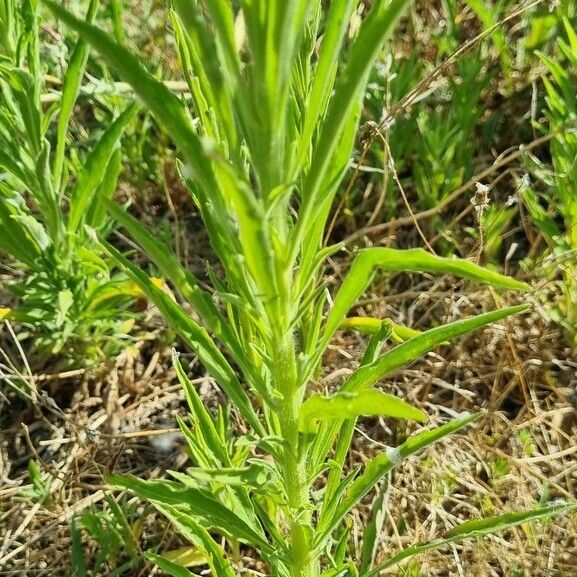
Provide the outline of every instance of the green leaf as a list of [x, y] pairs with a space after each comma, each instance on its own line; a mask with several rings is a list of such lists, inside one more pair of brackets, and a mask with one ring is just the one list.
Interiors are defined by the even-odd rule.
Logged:
[[321, 574], [321, 577], [348, 577], [351, 575], [350, 571], [350, 567], [348, 563], [344, 563], [335, 568], [329, 570]]
[[14, 158], [1, 149], [0, 151], [0, 167], [4, 169], [21, 182], [25, 186], [30, 189], [35, 189], [37, 185], [34, 173], [29, 170], [29, 168], [23, 165]]
[[242, 247], [246, 265], [258, 287], [261, 298], [266, 302], [276, 299], [279, 291], [275, 283], [276, 277], [274, 273], [274, 258], [264, 206], [261, 200], [256, 197], [246, 184], [236, 177], [231, 170], [220, 170], [219, 174], [221, 187], [226, 193], [226, 197], [231, 199], [236, 212], [239, 228], [239, 236]]
[[[231, 156], [237, 151], [239, 134], [234, 119], [233, 105], [231, 95], [238, 96], [237, 83], [237, 71], [229, 69], [230, 58], [222, 59], [224, 66], [220, 67], [219, 52], [214, 34], [212, 34], [207, 21], [203, 16], [202, 9], [198, 4], [184, 0], [172, 0], [175, 12], [172, 19], [175, 37], [178, 45], [182, 67], [193, 97], [195, 106], [205, 131], [212, 136], [218, 134], [222, 140], [226, 139]], [[207, 8], [219, 9], [213, 2]], [[218, 124], [215, 118], [209, 113], [215, 111]]]
[[298, 161], [299, 165], [303, 163], [305, 158], [310, 152], [312, 139], [320, 118], [325, 114], [327, 105], [334, 87], [340, 51], [349, 25], [350, 18], [358, 4], [358, 0], [335, 0], [330, 3], [326, 17], [326, 25], [318, 59], [305, 112], [305, 120], [300, 139]]
[[[22, 220], [22, 217], [26, 216], [30, 219], [34, 218], [24, 212], [24, 207], [19, 204], [15, 198], [8, 198], [4, 197], [4, 191], [0, 182], [0, 246], [4, 251], [18, 259], [22, 263], [33, 269], [37, 266], [37, 260], [42, 253], [41, 249], [35, 239], [36, 235], [25, 225], [30, 224], [30, 220]], [[46, 232], [41, 236], [45, 238]]]
[[[330, 170], [335, 151], [351, 118], [351, 113], [358, 105], [364, 92], [370, 71], [386, 39], [392, 32], [396, 23], [409, 4], [411, 0], [393, 0], [389, 2], [376, 2], [364, 20], [357, 36], [352, 44], [346, 65], [336, 84], [326, 115], [320, 127], [318, 140], [315, 144], [310, 167], [302, 189], [307, 192], [302, 204], [293, 237], [293, 252], [297, 252], [306, 233], [313, 224], [323, 204], [322, 193], [325, 182]], [[292, 254], [291, 259], [296, 258], [296, 254]]]
[[521, 512], [513, 512], [478, 520], [467, 521], [455, 527], [446, 533], [444, 537], [433, 541], [412, 546], [400, 552], [361, 576], [362, 577], [378, 577], [381, 572], [423, 552], [441, 547], [445, 545], [493, 533], [514, 527], [518, 525], [538, 520], [545, 519], [565, 513], [572, 513], [577, 511], [577, 502], [553, 504]]
[[327, 318], [324, 334], [319, 347], [323, 351], [344, 318], [349, 309], [353, 306], [372, 281], [378, 269], [382, 269], [388, 272], [423, 272], [449, 274], [498, 287], [519, 290], [530, 290], [529, 285], [462, 259], [442, 257], [431, 254], [421, 249], [402, 250], [387, 248], [369, 248], [361, 251], [355, 258], [351, 267], [334, 300], [334, 304]]
[[56, 311], [57, 313], [55, 322], [57, 327], [62, 326], [65, 322], [68, 315], [68, 312], [74, 303], [74, 296], [69, 289], [65, 289], [58, 292], [58, 305]]
[[[63, 82], [57, 128], [57, 143], [56, 147], [53, 173], [54, 181], [54, 185], [59, 191], [64, 162], [67, 132], [69, 123], [73, 112], [74, 106], [80, 90], [80, 87], [88, 59], [89, 49], [84, 41], [79, 40], [74, 48], [68, 62], [68, 67]], [[99, 4], [99, 0], [91, 0], [87, 12], [86, 21], [90, 23], [95, 19]]]
[[364, 415], [379, 415], [403, 419], [415, 420], [421, 422], [426, 421], [426, 414], [402, 400], [392, 395], [376, 390], [366, 390], [359, 393], [338, 393], [330, 397], [315, 395], [308, 398], [301, 407], [299, 419], [299, 427], [301, 431], [310, 433], [316, 430], [316, 422], [324, 420], [345, 419], [354, 418]]
[[137, 266], [124, 257], [118, 250], [105, 241], [101, 241], [103, 248], [119, 265], [121, 269], [139, 285], [141, 289], [158, 308], [169, 324], [198, 356], [207, 370], [237, 408], [242, 415], [258, 434], [262, 436], [266, 435], [265, 430], [232, 368], [217, 346], [204, 328], [199, 325], [175, 302], [162, 289], [158, 288], [146, 274]]
[[186, 399], [193, 419], [197, 421], [199, 433], [202, 435], [207, 446], [222, 463], [228, 465], [230, 464], [230, 459], [225, 445], [218, 434], [212, 418], [203, 403], [194, 386], [184, 371], [177, 354], [173, 349], [172, 358], [172, 362], [177, 374], [178, 379], [184, 390]]
[[341, 522], [349, 511], [381, 480], [396, 466], [403, 460], [445, 437], [467, 426], [480, 418], [481, 414], [474, 414], [458, 419], [436, 428], [419, 432], [411, 437], [401, 445], [375, 457], [367, 463], [363, 472], [350, 486], [345, 496], [338, 505], [329, 502], [324, 504], [318, 526], [318, 530], [315, 540], [315, 546], [321, 547], [324, 541]]
[[[504, 318], [508, 316], [528, 310], [528, 306], [520, 305], [483, 314], [444, 325], [429, 330], [391, 349], [369, 364], [360, 366], [342, 385], [341, 392], [356, 392], [369, 388], [381, 379], [439, 345], [447, 341]], [[311, 458], [312, 465], [317, 466], [330, 450], [340, 428], [339, 423], [330, 423], [320, 428], [315, 440], [315, 444]]]
[[247, 467], [210, 469], [211, 468], [188, 468], [185, 475], [181, 473], [168, 471], [174, 478], [186, 484], [191, 482], [196, 483], [214, 483], [229, 486], [233, 486], [259, 489], [271, 483], [274, 474], [270, 466], [258, 461], [252, 460]]
[[43, 0], [44, 4], [52, 11], [55, 16], [79, 34], [82, 38], [96, 49], [112, 68], [116, 70], [125, 82], [129, 84], [152, 112], [166, 133], [170, 135], [185, 156], [190, 169], [205, 185], [207, 190], [216, 185], [210, 161], [198, 136], [195, 132], [190, 118], [183, 103], [162, 83], [153, 78], [142, 66], [141, 60], [115, 41], [107, 34], [98, 28], [78, 19], [54, 0]]
[[118, 147], [112, 155], [109, 162], [102, 182], [95, 193], [93, 201], [89, 208], [85, 218], [85, 224], [94, 229], [100, 231], [108, 224], [106, 217], [106, 204], [113, 196], [116, 191], [118, 180], [122, 170], [122, 152]]
[[382, 486], [378, 490], [377, 494], [371, 506], [371, 511], [363, 532], [361, 556], [361, 561], [359, 571], [362, 573], [369, 569], [374, 564], [385, 518], [385, 507], [388, 496], [389, 486], [388, 480], [386, 478]]
[[449, 323], [426, 331], [395, 347], [382, 355], [375, 361], [367, 365], [359, 367], [344, 383], [341, 390], [352, 392], [368, 388], [393, 371], [416, 359], [436, 346], [481, 327], [498, 321], [512, 315], [527, 311], [530, 307], [526, 305], [517, 305]]
[[88, 577], [86, 565], [84, 558], [84, 548], [82, 544], [82, 537], [76, 522], [76, 518], [73, 518], [70, 525], [71, 541], [71, 561], [72, 577]]
[[96, 193], [106, 180], [110, 162], [116, 150], [123, 132], [128, 123], [133, 119], [138, 109], [137, 104], [132, 104], [110, 125], [86, 159], [78, 176], [77, 183], [71, 194], [68, 226], [68, 230], [73, 233], [77, 231], [83, 218], [94, 202], [102, 202], [102, 199], [95, 198]]
[[[168, 558], [166, 553], [163, 555], [158, 555], [149, 551], [144, 554], [148, 560], [155, 564], [164, 572], [173, 577], [195, 577], [195, 574], [188, 570], [185, 566], [174, 561]], [[199, 559], [199, 565], [208, 564], [205, 554], [200, 554]]]
[[[214, 540], [206, 530], [192, 518], [188, 518], [173, 509], [169, 509], [165, 512], [171, 521], [186, 538], [204, 551], [209, 565], [214, 576], [232, 577], [236, 576], [224, 554], [223, 550]], [[189, 577], [190, 572], [183, 573], [179, 568], [175, 567], [175, 563], [149, 552], [145, 554], [163, 570], [177, 577]]]
[[423, 332], [406, 326], [394, 323], [389, 319], [378, 319], [370, 317], [349, 317], [342, 320], [339, 326], [339, 330], [355, 330], [363, 334], [374, 335], [381, 330], [384, 323], [389, 324], [391, 329], [391, 337], [398, 342], [402, 342], [419, 335]]
[[186, 487], [179, 483], [163, 480], [143, 480], [130, 475], [109, 475], [106, 479], [109, 484], [131, 491], [140, 497], [149, 501], [163, 512], [173, 516], [177, 515], [181, 522], [185, 519], [200, 524], [206, 529], [212, 529], [229, 538], [237, 539], [248, 543], [267, 553], [272, 553], [271, 546], [260, 532], [260, 528], [256, 529], [250, 526], [233, 511], [212, 496], [210, 492], [198, 488]]
[[110, 201], [107, 205], [110, 213], [141, 247], [158, 268], [170, 281], [191, 306], [193, 306], [208, 329], [215, 333], [232, 354], [236, 362], [249, 374], [254, 375], [247, 365], [245, 352], [235, 336], [229, 325], [216, 306], [210, 294], [201, 288], [198, 279], [189, 271], [183, 267], [169, 247], [152, 234], [136, 219]]

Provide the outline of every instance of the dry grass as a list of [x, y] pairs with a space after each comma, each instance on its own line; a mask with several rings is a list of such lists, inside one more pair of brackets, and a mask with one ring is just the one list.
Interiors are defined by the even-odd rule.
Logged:
[[[535, 313], [462, 339], [456, 347], [445, 347], [391, 377], [383, 386], [424, 407], [436, 424], [463, 411], [484, 409], [487, 415], [476, 427], [433, 447], [425, 454], [410, 459], [394, 471], [380, 553], [383, 557], [406, 545], [431, 538], [464, 519], [534, 506], [543, 497], [572, 499], [577, 488], [577, 408], [575, 352], [564, 347], [560, 331]], [[169, 363], [168, 348], [159, 349], [151, 342], [144, 342], [118, 357], [114, 366], [99, 373], [77, 373], [36, 377], [39, 396], [34, 408], [18, 408], [18, 402], [3, 403], [1, 454], [0, 575], [65, 575], [69, 572], [70, 520], [93, 505], [103, 507], [107, 490], [102, 477], [106, 471], [130, 472], [146, 478], [162, 475], [167, 468], [180, 468], [187, 462], [175, 426], [175, 415], [184, 413], [184, 400]], [[577, 519], [567, 516], [543, 525], [535, 524], [419, 557], [420, 575], [545, 576], [577, 574]], [[382, 299], [375, 295], [362, 305], [367, 312], [422, 326], [495, 306], [491, 290], [468, 294], [456, 290], [445, 281], [420, 280], [417, 289], [430, 288], [415, 302], [411, 290]], [[394, 445], [410, 432], [406, 425], [374, 418], [361, 421], [349, 466], [359, 465], [388, 445]], [[338, 382], [358, 359], [361, 341], [355, 334], [341, 333], [329, 358], [331, 369], [319, 387]], [[164, 522], [140, 507], [146, 520], [138, 531], [141, 548], [161, 544], [164, 551], [179, 545]], [[21, 492], [31, 483], [25, 466], [33, 458], [54, 478], [49, 499], [42, 504], [22, 497]], [[196, 382], [209, 404], [220, 402], [217, 391], [200, 372]], [[354, 515], [354, 538], [358, 539], [368, 507], [361, 507]], [[151, 568], [141, 565], [126, 575], [148, 575]], [[382, 289], [408, 288], [406, 278]], [[86, 551], [94, 553], [97, 545], [86, 541]]]

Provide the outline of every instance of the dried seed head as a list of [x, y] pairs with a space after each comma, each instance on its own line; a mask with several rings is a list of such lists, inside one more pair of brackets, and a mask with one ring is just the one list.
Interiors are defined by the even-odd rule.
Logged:
[[521, 181], [519, 186], [519, 190], [522, 191], [527, 189], [531, 187], [531, 182], [530, 177], [528, 173], [524, 173], [521, 179]]
[[489, 196], [490, 188], [489, 186], [479, 182], [476, 183], [476, 191], [470, 201], [474, 208], [477, 216], [477, 220], [481, 220], [483, 216], [489, 205]]

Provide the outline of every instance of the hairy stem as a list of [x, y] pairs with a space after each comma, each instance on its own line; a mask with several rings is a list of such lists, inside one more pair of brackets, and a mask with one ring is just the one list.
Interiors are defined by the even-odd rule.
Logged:
[[282, 435], [285, 441], [282, 467], [286, 490], [291, 557], [289, 563], [291, 577], [316, 577], [318, 573], [318, 565], [311, 553], [311, 544], [309, 535], [311, 519], [309, 508], [309, 490], [307, 482], [305, 461], [299, 453], [299, 437], [298, 420], [304, 392], [303, 388], [298, 379], [295, 344], [292, 333], [288, 331], [277, 338], [273, 357], [275, 386], [283, 397], [279, 413]]

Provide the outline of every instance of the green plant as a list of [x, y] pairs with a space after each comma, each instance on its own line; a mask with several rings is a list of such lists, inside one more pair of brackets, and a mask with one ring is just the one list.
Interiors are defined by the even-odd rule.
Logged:
[[[183, 68], [192, 96], [192, 109], [148, 73], [139, 59], [98, 28], [76, 18], [55, 2], [45, 0], [50, 10], [88, 41], [134, 90], [176, 144], [182, 157], [181, 171], [202, 216], [223, 272], [210, 271], [211, 292], [135, 219], [110, 203], [109, 210], [144, 250], [187, 303], [181, 307], [109, 243], [102, 244], [161, 311], [229, 399], [230, 405], [210, 414], [175, 354], [174, 363], [191, 411], [190, 420], [180, 422], [194, 465], [185, 472], [170, 471], [173, 480], [146, 481], [133, 476], [111, 475], [108, 482], [145, 498], [172, 521], [181, 534], [202, 550], [213, 575], [232, 577], [246, 544], [266, 563], [266, 573], [279, 577], [334, 577], [348, 575], [371, 576], [429, 549], [576, 508], [576, 504], [549, 504], [535, 510], [462, 523], [431, 543], [418, 544], [378, 563], [378, 512], [366, 529], [363, 551], [358, 557], [350, 545], [346, 516], [369, 491], [385, 491], [392, 469], [402, 460], [479, 419], [479, 415], [466, 415], [437, 427], [418, 430], [400, 445], [369, 460], [363, 470], [343, 471], [358, 416], [379, 415], [425, 422], [424, 412], [374, 386], [388, 374], [440, 344], [527, 308], [511, 307], [433, 328], [394, 347], [386, 345], [394, 327], [384, 321], [373, 333], [360, 364], [335, 393], [313, 391], [322, 370], [323, 354], [347, 314], [380, 271], [391, 273], [406, 271], [450, 274], [502, 288], [525, 290], [528, 285], [462, 260], [438, 257], [418, 249], [371, 248], [359, 251], [335, 296], [330, 299], [322, 277], [323, 264], [342, 247], [321, 245], [331, 205], [348, 166], [369, 71], [409, 1], [374, 2], [357, 30], [348, 30], [358, 3], [352, 0], [336, 0], [327, 7], [319, 0], [243, 0], [238, 11], [234, 2], [173, 0], [172, 20]], [[192, 574], [179, 564], [151, 553], [147, 554], [167, 573], [180, 577]]]
[[[549, 125], [548, 129], [552, 134], [550, 149], [552, 171], [539, 164], [534, 171], [547, 187], [547, 193], [541, 196], [528, 181], [521, 194], [524, 204], [548, 245], [550, 253], [548, 257], [552, 265], [546, 266], [548, 276], [556, 274], [552, 267], [562, 271], [561, 287], [563, 296], [557, 306], [551, 309], [551, 316], [566, 328], [577, 344], [577, 150], [577, 104], [574, 99], [577, 88], [577, 35], [568, 18], [562, 18], [566, 39], [559, 38], [557, 42], [562, 57], [569, 66], [564, 66], [562, 58], [557, 59], [542, 53], [538, 53], [551, 75], [542, 77], [546, 91], [547, 114]], [[556, 214], [562, 218], [561, 226]]]
[[[99, 575], [120, 576], [144, 561], [143, 557], [138, 545], [138, 533], [142, 529], [142, 525], [139, 521], [135, 505], [123, 503], [117, 503], [112, 497], [106, 496], [106, 508], [100, 509], [93, 507], [72, 519], [71, 524], [71, 535], [72, 539], [71, 554], [71, 574], [75, 577], [83, 577], [89, 575]], [[91, 556], [86, 554], [88, 549], [82, 541], [83, 534], [96, 544], [96, 549]]]
[[[488, 113], [485, 93], [496, 77], [495, 71], [487, 70], [486, 60], [477, 49], [457, 57], [445, 82], [434, 76], [435, 67], [443, 65], [458, 46], [458, 31], [454, 22], [456, 9], [450, 1], [443, 11], [447, 27], [438, 30], [428, 43], [412, 45], [409, 57], [401, 59], [387, 59], [376, 67], [369, 82], [365, 107], [366, 116], [380, 124], [380, 138], [374, 138], [372, 147], [364, 142], [361, 154], [362, 164], [372, 167], [373, 175], [367, 176], [377, 188], [384, 188], [382, 194], [387, 202], [380, 201], [378, 215], [384, 221], [406, 213], [406, 204], [397, 200], [400, 181], [406, 191], [407, 201], [415, 212], [434, 209], [475, 174], [474, 158], [488, 139], [479, 135], [479, 120]], [[435, 233], [448, 232], [445, 218], [435, 216], [424, 229]], [[444, 234], [439, 248], [443, 254], [453, 253], [458, 242], [446, 243], [448, 235]], [[424, 84], [423, 94], [412, 97], [416, 82]], [[354, 188], [348, 200], [350, 206], [360, 202]]]
[[[73, 49], [62, 86], [61, 99], [48, 107], [43, 106], [41, 95], [44, 85], [44, 71], [41, 61], [37, 0], [1, 0], [0, 9], [0, 158], [0, 250], [11, 256], [18, 270], [17, 281], [8, 286], [18, 299], [16, 307], [0, 309], [0, 317], [13, 319], [29, 328], [18, 332], [21, 340], [31, 335], [41, 357], [58, 353], [65, 361], [78, 360], [92, 361], [117, 347], [133, 316], [128, 309], [137, 291], [123, 275], [113, 274], [113, 263], [88, 237], [87, 226], [107, 234], [111, 224], [103, 204], [114, 192], [121, 168], [120, 138], [125, 127], [134, 117], [138, 107], [131, 105], [103, 131], [96, 143], [80, 163], [69, 161], [68, 129], [88, 57], [89, 47], [80, 40]], [[96, 16], [98, 0], [91, 0], [86, 19], [91, 20]]]

